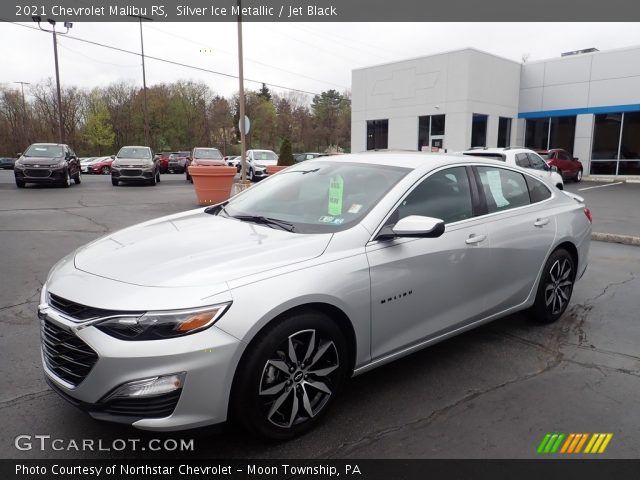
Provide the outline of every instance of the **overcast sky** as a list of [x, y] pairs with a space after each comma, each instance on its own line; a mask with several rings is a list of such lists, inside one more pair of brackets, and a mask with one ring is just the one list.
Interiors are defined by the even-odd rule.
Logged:
[[[558, 57], [562, 52], [592, 47], [604, 50], [640, 44], [640, 23], [504, 23], [244, 23], [245, 78], [316, 93], [332, 88], [339, 90], [350, 89], [352, 69], [467, 47], [472, 47], [518, 61], [526, 54], [529, 61]], [[237, 50], [237, 27], [235, 23], [165, 23], [149, 22], [144, 24], [145, 54], [234, 75], [238, 73]], [[69, 38], [59, 37], [61, 84], [88, 87], [103, 86], [116, 81], [127, 81], [142, 85], [140, 57], [80, 42]], [[12, 24], [0, 23], [2, 69], [0, 69], [0, 83], [10, 85], [17, 81], [36, 83], [54, 75], [53, 49], [51, 35]], [[238, 90], [238, 80], [147, 59], [147, 85], [182, 79], [204, 81], [218, 94], [229, 96]], [[138, 23], [76, 23], [71, 31], [72, 36], [138, 52], [140, 48]], [[259, 84], [246, 81], [245, 88], [257, 89]], [[272, 87], [275, 92], [284, 90]]]

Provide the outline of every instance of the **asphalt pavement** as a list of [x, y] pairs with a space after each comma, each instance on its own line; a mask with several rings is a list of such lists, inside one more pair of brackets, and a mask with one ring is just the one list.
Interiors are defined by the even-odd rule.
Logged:
[[[197, 207], [192, 186], [180, 175], [163, 175], [160, 185], [111, 187], [108, 176], [85, 176], [82, 184], [69, 188], [15, 188], [11, 171], [0, 172], [0, 279], [0, 358], [4, 373], [0, 377], [0, 409], [3, 426], [0, 436], [0, 458], [165, 458], [169, 456], [207, 458], [535, 458], [538, 444], [546, 432], [611, 432], [614, 436], [605, 454], [607, 458], [640, 458], [640, 360], [637, 298], [640, 287], [640, 248], [593, 241], [589, 267], [583, 279], [577, 283], [569, 310], [559, 322], [546, 326], [535, 325], [517, 313], [352, 379], [334, 409], [318, 429], [295, 441], [270, 445], [255, 440], [233, 427], [163, 434], [138, 431], [131, 427], [97, 422], [63, 401], [46, 386], [40, 362], [39, 327], [35, 312], [39, 291], [49, 269], [57, 260], [75, 248], [111, 231], [151, 218]], [[44, 435], [69, 440], [89, 439], [111, 445], [114, 439], [194, 439], [194, 452], [96, 451], [17, 449], [13, 443], [17, 435]], [[618, 187], [578, 191], [589, 203], [601, 193]], [[626, 204], [615, 221], [601, 226], [628, 224]], [[597, 219], [616, 203], [614, 199], [603, 208], [590, 205]], [[590, 186], [585, 182], [567, 185], [569, 191]]]

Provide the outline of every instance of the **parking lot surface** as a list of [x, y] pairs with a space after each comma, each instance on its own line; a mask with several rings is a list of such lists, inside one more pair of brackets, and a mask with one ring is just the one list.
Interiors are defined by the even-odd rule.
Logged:
[[[97, 422], [66, 403], [46, 386], [40, 362], [39, 325], [35, 312], [41, 286], [51, 265], [73, 249], [109, 232], [147, 219], [197, 207], [192, 186], [180, 175], [163, 175], [160, 185], [111, 187], [108, 176], [84, 176], [82, 184], [69, 188], [15, 188], [11, 171], [0, 172], [0, 234], [2, 287], [0, 291], [0, 357], [4, 368], [0, 381], [0, 411], [3, 424], [0, 445], [0, 458], [90, 458], [183, 456], [209, 458], [531, 458], [546, 432], [611, 432], [614, 436], [605, 454], [607, 458], [638, 458], [640, 454], [640, 361], [637, 294], [640, 289], [640, 248], [596, 242], [592, 244], [590, 265], [583, 279], [577, 283], [570, 309], [558, 323], [541, 327], [516, 314], [439, 344], [353, 379], [329, 416], [318, 429], [290, 443], [267, 444], [254, 440], [230, 425], [221, 432], [209, 430], [166, 434], [143, 432], [124, 426]], [[19, 435], [45, 435], [65, 439], [91, 439], [109, 444], [115, 439], [195, 438], [195, 451], [189, 453], [136, 451], [16, 450], [13, 439]]]

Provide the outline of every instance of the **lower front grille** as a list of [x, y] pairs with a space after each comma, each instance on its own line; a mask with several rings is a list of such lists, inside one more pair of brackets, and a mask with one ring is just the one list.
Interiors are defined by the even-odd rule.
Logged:
[[75, 386], [84, 380], [98, 360], [98, 354], [74, 334], [48, 320], [43, 320], [41, 324], [41, 338], [44, 360], [48, 368], [60, 378], [70, 384]]
[[43, 178], [48, 177], [51, 175], [51, 171], [48, 169], [25, 169], [25, 175], [29, 177], [34, 177]]
[[120, 172], [122, 176], [141, 176], [142, 174], [142, 170], [138, 169], [121, 169]]
[[180, 397], [181, 390], [177, 390], [169, 393], [152, 397], [124, 398], [112, 400], [104, 404], [95, 411], [119, 416], [148, 418], [161, 418], [169, 416], [173, 413]]

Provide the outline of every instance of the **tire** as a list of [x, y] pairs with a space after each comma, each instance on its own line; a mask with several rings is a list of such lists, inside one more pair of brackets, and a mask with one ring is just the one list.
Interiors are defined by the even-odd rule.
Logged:
[[25, 188], [26, 185], [25, 182], [17, 179], [15, 179], [15, 181], [17, 188]]
[[110, 167], [105, 165], [104, 168], [103, 166], [100, 173], [104, 175], [107, 175], [111, 173]]
[[65, 177], [60, 185], [64, 188], [69, 188], [71, 184], [71, 179], [68, 170], [65, 170]]
[[249, 171], [249, 180], [252, 182], [256, 182], [254, 172], [252, 168], [250, 168]]
[[248, 431], [262, 438], [273, 440], [285, 440], [299, 436], [316, 426], [329, 409], [342, 389], [349, 372], [347, 346], [342, 330], [329, 318], [317, 312], [309, 311], [288, 316], [263, 330], [251, 343], [237, 369], [232, 396], [232, 411], [236, 420]]
[[552, 323], [558, 320], [566, 310], [571, 298], [576, 275], [576, 268], [575, 263], [571, 255], [564, 249], [560, 248], [553, 252], [545, 264], [538, 288], [535, 301], [533, 305], [527, 312], [530, 318], [538, 323], [547, 324]]
[[161, 179], [160, 172], [159, 169], [156, 173], [156, 182], [159, 183], [160, 183]]
[[579, 169], [574, 178], [574, 180], [576, 183], [581, 181], [582, 179], [583, 174], [583, 170], [581, 169]]
[[148, 182], [149, 185], [151, 186], [155, 186], [157, 183], [157, 176], [159, 175], [154, 175]]
[[79, 170], [73, 178], [75, 184], [80, 184], [81, 182], [81, 173]]
[[186, 182], [187, 181], [193, 183], [191, 176], [189, 175], [188, 171], [185, 171]]
[[116, 188], [119, 184], [119, 182], [116, 178], [115, 180], [112, 176], [111, 180], [112, 186], [116, 186]]

